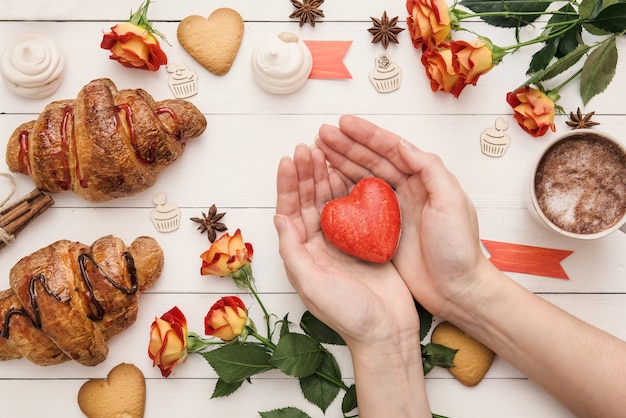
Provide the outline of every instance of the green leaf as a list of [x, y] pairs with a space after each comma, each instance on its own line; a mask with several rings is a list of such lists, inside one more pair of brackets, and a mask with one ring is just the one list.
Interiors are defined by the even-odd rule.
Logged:
[[433, 319], [433, 315], [428, 311], [418, 302], [414, 299], [414, 303], [416, 307], [420, 321], [420, 342], [424, 339], [428, 333], [432, 325]]
[[452, 349], [443, 345], [437, 344], [429, 343], [422, 346], [422, 352], [424, 375], [428, 374], [435, 366], [447, 368], [454, 367], [454, 359], [457, 349]]
[[291, 333], [283, 336], [279, 341], [275, 350], [269, 361], [273, 365], [287, 375], [300, 378], [311, 374], [315, 372], [319, 366], [324, 356], [323, 349], [317, 340], [303, 334]]
[[[328, 407], [338, 395], [340, 389], [337, 385], [332, 383], [315, 373], [300, 379], [300, 384], [301, 390], [305, 398], [318, 407], [325, 413]], [[341, 380], [341, 372], [334, 356], [330, 353], [326, 351], [320, 364], [318, 371], [337, 380]]]
[[558, 41], [548, 43], [533, 55], [528, 68], [527, 75], [535, 73], [540, 70], [545, 69], [549, 64], [552, 59], [555, 55], [558, 47]]
[[[599, 1], [600, 0], [582, 0], [578, 8], [579, 16], [583, 23], [584, 28], [591, 34], [600, 36], [610, 33], [594, 26], [588, 22], [594, 12], [594, 10]], [[604, 0], [601, 6], [606, 7], [610, 5], [615, 4], [619, 2], [619, 0]]]
[[342, 337], [331, 328], [315, 317], [308, 310], [301, 316], [300, 326], [306, 334], [319, 341], [319, 342], [336, 345], [346, 345], [346, 344]]
[[280, 321], [281, 329], [280, 327], [280, 332], [279, 334], [281, 338], [286, 334], [287, 334], [290, 332], [289, 327], [290, 321], [289, 323], [288, 316], [289, 314], [287, 313], [284, 318]]
[[231, 383], [226, 382], [222, 379], [218, 379], [213, 392], [210, 399], [229, 396], [242, 386], [243, 380], [237, 382]]
[[270, 361], [271, 355], [264, 349], [256, 345], [236, 343], [225, 345], [217, 349], [201, 353], [222, 380], [228, 383], [236, 383], [252, 376], [274, 368]]
[[620, 34], [626, 30], [626, 3], [621, 2], [612, 4], [607, 7], [602, 8], [598, 2], [587, 22], [595, 27], [610, 33]]
[[529, 24], [535, 21], [547, 8], [551, 3], [551, 1], [506, 0], [462, 0], [458, 3], [476, 13], [498, 13], [503, 14], [506, 12], [520, 12], [531, 13], [530, 15], [520, 16], [484, 16], [480, 18], [491, 25], [501, 27], [514, 27], [518, 28]]
[[582, 26], [578, 21], [577, 11], [569, 3], [557, 10], [563, 14], [556, 14], [552, 16], [547, 25], [551, 33], [557, 32], [563, 30], [564, 24], [569, 23], [570, 27], [562, 34], [555, 39], [558, 41], [558, 47], [554, 57], [560, 58], [575, 50], [581, 42]]
[[357, 405], [356, 386], [353, 384], [347, 390], [342, 401], [342, 411], [344, 415], [355, 409]]
[[284, 408], [278, 409], [262, 412], [258, 412], [262, 418], [311, 418], [309, 415], [299, 409], [292, 407], [288, 407]]
[[611, 82], [615, 74], [618, 58], [618, 52], [615, 38], [611, 38], [596, 48], [589, 56], [582, 69], [580, 84], [580, 92], [582, 100], [585, 105], [595, 96], [605, 90]]
[[590, 47], [586, 45], [581, 45], [564, 57], [559, 59], [553, 64], [544, 70], [536, 73], [525, 82], [522, 86], [536, 84], [555, 77], [568, 69], [575, 64], [589, 51]]

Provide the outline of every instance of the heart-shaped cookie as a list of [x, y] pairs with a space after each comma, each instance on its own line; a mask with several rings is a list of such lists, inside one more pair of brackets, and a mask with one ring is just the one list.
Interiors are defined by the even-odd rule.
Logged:
[[363, 260], [378, 263], [382, 263], [390, 260], [394, 254], [398, 244], [401, 227], [400, 210], [396, 196], [392, 188], [383, 180], [373, 177], [367, 177], [358, 182], [348, 196], [332, 200], [325, 205], [321, 214], [321, 227], [324, 234], [329, 241], [338, 248], [347, 253]]
[[133, 364], [122, 363], [111, 370], [106, 379], [92, 379], [83, 384], [78, 393], [78, 403], [81, 410], [88, 418], [109, 418], [113, 417], [140, 418], [144, 416], [146, 393], [144, 374]]
[[177, 36], [180, 43], [189, 54], [204, 67], [211, 72], [218, 75], [226, 74], [230, 69], [241, 43], [244, 30], [244, 23], [242, 17], [235, 10], [228, 8], [218, 8], [207, 18], [196, 15], [188, 16], [181, 21], [177, 29]]
[[455, 353], [454, 362], [454, 367], [448, 369], [453, 376], [463, 384], [470, 387], [478, 384], [484, 377], [491, 366], [496, 354], [487, 347], [451, 323], [449, 322], [442, 322], [433, 331], [431, 338], [431, 343], [443, 345], [450, 348], [459, 350]]

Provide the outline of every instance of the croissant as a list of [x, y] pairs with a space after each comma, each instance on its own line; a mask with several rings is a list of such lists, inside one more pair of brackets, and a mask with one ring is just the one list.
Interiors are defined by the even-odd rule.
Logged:
[[21, 259], [9, 272], [10, 289], [0, 291], [0, 360], [9, 360], [23, 357], [38, 365], [53, 365], [72, 359], [86, 366], [93, 366], [105, 360], [108, 352], [107, 340], [132, 325], [136, 321], [139, 294], [157, 281], [163, 268], [163, 253], [158, 243], [152, 237], [138, 237], [128, 248], [121, 239], [111, 236], [105, 236], [97, 240], [90, 246], [62, 239]]
[[15, 129], [7, 143], [6, 162], [11, 171], [29, 175], [39, 189], [50, 192], [72, 191], [88, 201], [101, 202], [138, 193], [155, 183], [160, 171], [178, 159], [182, 154], [186, 140], [200, 135], [204, 132], [207, 122], [202, 113], [190, 102], [180, 99], [173, 99], [156, 102], [146, 91], [139, 89], [118, 91], [110, 79], [96, 79], [83, 87], [75, 100], [55, 101], [46, 106], [37, 119], [23, 124]]

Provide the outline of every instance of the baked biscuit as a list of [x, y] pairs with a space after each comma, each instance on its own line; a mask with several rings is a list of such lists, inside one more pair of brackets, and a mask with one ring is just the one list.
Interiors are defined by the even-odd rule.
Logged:
[[207, 18], [196, 15], [188, 16], [181, 21], [177, 29], [177, 36], [180, 43], [187, 52], [206, 69], [217, 75], [224, 75], [229, 71], [235, 58], [243, 38], [244, 22], [238, 12], [229, 8], [218, 8]]
[[131, 364], [122, 363], [111, 370], [106, 379], [92, 379], [83, 384], [78, 393], [78, 403], [81, 410], [88, 418], [142, 418], [144, 414], [146, 397], [146, 389], [144, 375], [137, 367]]

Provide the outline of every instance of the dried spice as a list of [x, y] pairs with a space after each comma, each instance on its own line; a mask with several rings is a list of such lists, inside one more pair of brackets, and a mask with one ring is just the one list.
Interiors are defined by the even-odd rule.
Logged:
[[55, 203], [52, 197], [39, 189], [34, 189], [30, 193], [6, 207], [0, 209], [0, 249], [4, 248], [14, 239], [16, 234], [21, 231], [32, 221]]
[[566, 121], [566, 124], [574, 129], [580, 129], [589, 128], [593, 126], [599, 125], [599, 123], [591, 120], [595, 112], [591, 112], [583, 115], [580, 109], [581, 108], [577, 108], [577, 113], [570, 112], [570, 120]]
[[202, 218], [198, 217], [189, 218], [194, 222], [196, 222], [200, 224], [197, 229], [202, 233], [207, 232], [207, 236], [210, 242], [214, 242], [217, 237], [217, 232], [223, 232], [227, 230], [227, 227], [224, 223], [220, 222], [226, 213], [217, 213], [217, 209], [214, 203], [209, 209], [207, 214], [202, 213]]
[[315, 19], [319, 17], [324, 17], [324, 12], [318, 8], [324, 3], [324, 0], [304, 0], [301, 2], [297, 0], [290, 0], [292, 4], [296, 9], [295, 11], [290, 14], [289, 18], [299, 18], [299, 26], [302, 27], [306, 22], [310, 23], [314, 28], [315, 24]]
[[397, 26], [398, 16], [391, 19], [388, 18], [386, 10], [384, 11], [382, 16], [380, 19], [372, 17], [369, 17], [375, 25], [367, 30], [373, 35], [372, 43], [376, 43], [381, 42], [386, 50], [390, 42], [398, 44], [399, 43], [397, 35], [405, 29]]

